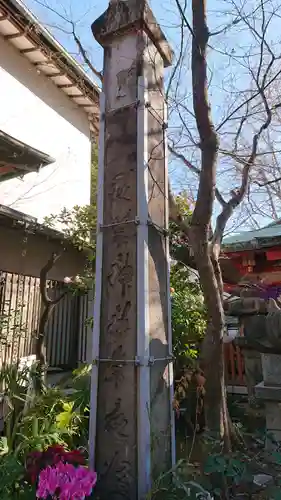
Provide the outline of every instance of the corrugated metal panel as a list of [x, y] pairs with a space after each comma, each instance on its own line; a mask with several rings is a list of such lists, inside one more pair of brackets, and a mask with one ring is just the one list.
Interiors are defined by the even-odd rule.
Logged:
[[[20, 359], [34, 354], [34, 340], [36, 336], [42, 308], [40, 292], [40, 279], [30, 276], [16, 275], [12, 273], [0, 272], [0, 365], [14, 363]], [[48, 321], [46, 328], [46, 354], [47, 362], [50, 367], [73, 368], [79, 363], [87, 361], [87, 347], [91, 332], [88, 320], [89, 298], [87, 294], [80, 296], [69, 293], [64, 296], [54, 309]], [[51, 296], [56, 297], [62, 292], [63, 283], [47, 281], [48, 291]]]
[[93, 328], [93, 305], [94, 299], [92, 290], [88, 294], [83, 297], [81, 297], [80, 308], [79, 333], [79, 363], [90, 363], [92, 354], [92, 341], [91, 343]]

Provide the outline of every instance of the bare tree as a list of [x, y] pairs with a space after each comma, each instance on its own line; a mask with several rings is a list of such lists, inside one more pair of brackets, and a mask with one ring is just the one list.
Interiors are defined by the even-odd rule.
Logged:
[[[192, 24], [188, 20], [185, 6], [179, 0], [175, 0], [181, 18], [184, 22], [188, 36], [191, 40], [191, 54], [188, 47], [181, 57], [182, 61], [187, 55], [191, 60], [191, 89], [192, 107], [190, 107], [190, 96], [181, 96], [180, 86], [176, 80], [171, 98], [171, 121], [175, 110], [180, 120], [178, 128], [171, 137], [170, 151], [188, 170], [189, 174], [196, 175], [198, 179], [195, 208], [189, 225], [185, 225], [178, 214], [171, 198], [172, 219], [179, 224], [187, 239], [187, 253], [192, 252], [198, 269], [208, 315], [208, 324], [202, 352], [202, 366], [205, 371], [207, 418], [209, 428], [225, 438], [225, 446], [229, 451], [231, 443], [224, 382], [223, 332], [224, 328], [223, 295], [223, 284], [219, 258], [223, 236], [227, 225], [234, 211], [244, 203], [249, 218], [252, 214], [251, 202], [260, 210], [263, 200], [259, 193], [255, 174], [259, 170], [259, 179], [264, 179], [266, 185], [269, 176], [267, 144], [271, 143], [270, 154], [275, 154], [277, 117], [276, 111], [279, 106], [278, 94], [272, 91], [280, 81], [280, 46], [272, 41], [270, 33], [277, 19], [280, 6], [272, 1], [256, 0], [250, 4], [234, 0], [225, 1], [222, 10], [228, 22], [211, 33], [207, 24], [208, 13], [205, 0], [192, 0]], [[224, 66], [223, 79], [219, 90], [215, 82], [216, 92], [220, 94], [222, 106], [220, 112], [216, 112], [216, 125], [214, 121], [214, 109], [211, 105], [209, 95], [214, 93], [211, 83], [213, 75], [208, 65], [207, 50], [211, 54], [220, 53], [225, 67], [227, 61], [229, 72]], [[236, 37], [236, 48], [228, 48], [231, 29]], [[272, 192], [266, 190], [272, 201], [272, 214], [277, 217]], [[184, 73], [181, 68], [177, 78], [184, 79]], [[239, 67], [239, 82], [234, 71]]]

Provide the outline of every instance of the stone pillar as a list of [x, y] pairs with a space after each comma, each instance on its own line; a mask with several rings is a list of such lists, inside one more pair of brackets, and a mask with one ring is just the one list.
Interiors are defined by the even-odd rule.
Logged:
[[[275, 354], [261, 354], [262, 359], [263, 381], [255, 387], [256, 398], [265, 401], [266, 421], [266, 425], [267, 433], [272, 435], [276, 442], [281, 443], [281, 413], [280, 409], [281, 399], [281, 355]], [[276, 447], [271, 438], [266, 438], [266, 447], [267, 451], [273, 451]]]
[[245, 376], [248, 393], [248, 397], [249, 405], [251, 406], [256, 404], [255, 386], [263, 380], [262, 367], [261, 358], [261, 354], [254, 350], [250, 349], [246, 349], [242, 348], [242, 353], [244, 357], [245, 372]]
[[91, 26], [94, 36], [104, 49], [104, 74], [101, 108], [99, 158], [99, 185], [95, 304], [94, 313], [92, 388], [91, 395], [90, 457], [99, 477], [97, 494], [101, 500], [144, 499], [154, 479], [173, 465], [175, 452], [172, 402], [173, 390], [171, 331], [170, 318], [168, 220], [168, 183], [166, 129], [167, 125], [163, 80], [164, 68], [172, 63], [172, 52], [146, 1], [142, 0], [111, 1], [107, 11]]

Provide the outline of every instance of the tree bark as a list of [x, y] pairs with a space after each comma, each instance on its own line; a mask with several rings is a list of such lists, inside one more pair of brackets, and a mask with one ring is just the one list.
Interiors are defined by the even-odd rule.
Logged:
[[[224, 436], [226, 450], [230, 450], [230, 434], [234, 433], [227, 410], [224, 371], [224, 357], [223, 342], [224, 324], [223, 295], [223, 283], [220, 265], [220, 254], [222, 238], [227, 222], [248, 191], [250, 171], [256, 159], [259, 141], [263, 133], [270, 126], [272, 119], [272, 112], [267, 101], [265, 90], [280, 73], [279, 69], [273, 80], [268, 81], [268, 77], [276, 58], [269, 46], [267, 47], [271, 57], [266, 65], [263, 77], [259, 78], [263, 61], [262, 57], [256, 78], [251, 71], [258, 92], [252, 98], [260, 95], [266, 115], [264, 121], [254, 135], [250, 154], [242, 169], [242, 176], [240, 188], [231, 192], [232, 196], [227, 202], [217, 189], [217, 165], [219, 145], [218, 131], [225, 122], [215, 129], [211, 115], [211, 108], [208, 96], [207, 53], [209, 34], [206, 11], [206, 0], [192, 0], [192, 27], [191, 27], [179, 2], [177, 1], [180, 14], [192, 36], [192, 84], [193, 106], [199, 138], [198, 144], [201, 151], [201, 163], [200, 168], [190, 163], [182, 153], [174, 152], [174, 148], [169, 148], [177, 158], [182, 160], [185, 165], [199, 176], [199, 184], [196, 202], [190, 225], [187, 229], [185, 223], [181, 217], [177, 216], [175, 206], [171, 202], [170, 207], [171, 218], [187, 236], [189, 245], [193, 251], [193, 257], [198, 271], [207, 311], [207, 328], [202, 350], [201, 365], [205, 372], [206, 384], [206, 418], [209, 428], [217, 435]], [[211, 226], [213, 214], [215, 196], [223, 209], [217, 218], [214, 234], [211, 235]], [[265, 42], [262, 35], [261, 40], [262, 47]], [[252, 32], [257, 33], [253, 27]], [[185, 258], [190, 259], [189, 255]]]
[[207, 427], [215, 438], [224, 440], [226, 450], [230, 451], [231, 445], [225, 386], [225, 380], [223, 346], [224, 316], [222, 297], [221, 276], [218, 261], [212, 262], [209, 243], [207, 237], [198, 226], [190, 226], [190, 240], [194, 253], [207, 311], [207, 328], [202, 347], [200, 359], [200, 367], [204, 372], [206, 380], [205, 409]]
[[48, 273], [52, 268], [56, 262], [62, 255], [53, 253], [49, 260], [40, 272], [40, 290], [43, 309], [39, 322], [35, 343], [35, 351], [38, 373], [38, 377], [35, 384], [35, 393], [41, 393], [43, 383], [45, 379], [47, 366], [46, 364], [45, 347], [45, 333], [47, 322], [52, 313], [54, 308], [66, 294], [66, 292], [64, 292], [58, 297], [54, 299], [49, 297], [47, 289], [47, 277]]
[[207, 327], [201, 355], [201, 367], [204, 372], [206, 380], [206, 387], [205, 404], [207, 425], [212, 434], [219, 439], [224, 439], [226, 449], [230, 451], [229, 426], [227, 411], [224, 372], [223, 339], [224, 323], [224, 313], [222, 299], [223, 288], [219, 263], [213, 252], [213, 248], [209, 240], [215, 195], [217, 162], [219, 142], [211, 117], [208, 96], [207, 67], [206, 55], [209, 33], [206, 21], [206, 0], [192, 0], [193, 26], [192, 51], [192, 76], [193, 104], [197, 127], [200, 138], [201, 160], [198, 194], [189, 230], [189, 237], [199, 275], [207, 312]]

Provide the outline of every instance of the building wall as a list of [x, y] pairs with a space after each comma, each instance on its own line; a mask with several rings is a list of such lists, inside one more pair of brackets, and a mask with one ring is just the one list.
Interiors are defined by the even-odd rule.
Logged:
[[[5, 317], [5, 321], [1, 328], [1, 336], [6, 339], [6, 344], [0, 348], [0, 368], [3, 363], [12, 363], [23, 357], [34, 355], [34, 334], [37, 328], [42, 309], [39, 279], [41, 269], [48, 261], [52, 253], [61, 251], [61, 245], [60, 240], [52, 239], [44, 234], [25, 231], [19, 228], [0, 225], [0, 316]], [[93, 295], [91, 291], [84, 295], [73, 295], [70, 291], [59, 303], [54, 310], [46, 325], [46, 344], [48, 365], [52, 367], [70, 366], [75, 367], [77, 362], [91, 362], [92, 329], [89, 320], [93, 313]], [[74, 276], [83, 272], [86, 262], [86, 254], [69, 246], [61, 257], [47, 275], [48, 280], [62, 282], [66, 276]]]
[[53, 213], [59, 213], [63, 207], [72, 208], [75, 204], [82, 205], [90, 202], [90, 172], [91, 150], [89, 125], [86, 113], [76, 105], [45, 76], [38, 71], [14, 48], [0, 36], [0, 129], [19, 140], [51, 156], [57, 161], [53, 164], [44, 168], [38, 173], [31, 173], [26, 175], [23, 180], [15, 179], [0, 183], [0, 203], [34, 216], [41, 221], [43, 217]]
[[[59, 240], [52, 240], [41, 234], [29, 234], [23, 230], [7, 227], [0, 226], [0, 271], [28, 276], [39, 277], [42, 268], [49, 260], [53, 252], [60, 252], [62, 247]], [[86, 255], [71, 247], [70, 247], [57, 262], [48, 275], [49, 279], [61, 281], [67, 276], [74, 276], [83, 272], [86, 261]]]

